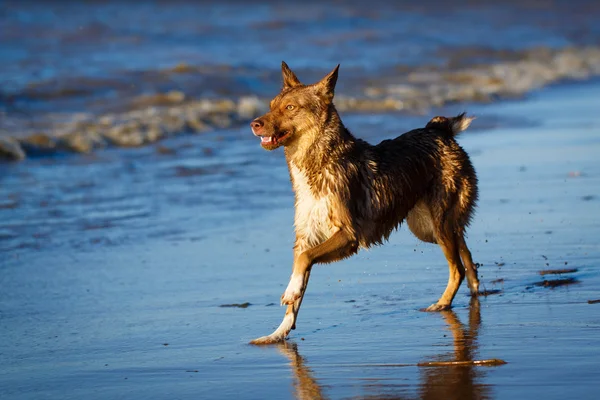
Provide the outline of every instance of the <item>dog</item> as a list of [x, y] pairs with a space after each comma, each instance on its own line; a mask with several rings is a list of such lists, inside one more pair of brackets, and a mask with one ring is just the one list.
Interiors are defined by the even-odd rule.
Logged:
[[374, 145], [355, 137], [344, 125], [333, 103], [339, 65], [319, 82], [308, 85], [302, 84], [286, 63], [282, 62], [283, 89], [270, 103], [270, 111], [251, 122], [251, 130], [266, 151], [283, 146], [295, 197], [295, 241], [292, 274], [288, 285], [281, 298], [281, 305], [287, 305], [286, 313], [280, 325], [272, 334], [253, 340], [251, 344], [270, 344], [284, 341], [295, 325], [313, 264], [329, 263], [352, 256], [360, 249], [382, 244], [405, 219], [414, 236], [425, 242], [436, 243], [441, 247], [449, 265], [449, 278], [447, 286], [441, 297], [424, 311], [448, 310], [465, 276], [472, 296], [477, 295], [479, 288], [477, 269], [465, 240], [465, 231], [471, 220], [477, 198], [477, 176], [468, 155], [455, 140], [456, 135], [468, 128], [473, 119], [464, 113], [452, 118], [436, 116], [424, 127]]

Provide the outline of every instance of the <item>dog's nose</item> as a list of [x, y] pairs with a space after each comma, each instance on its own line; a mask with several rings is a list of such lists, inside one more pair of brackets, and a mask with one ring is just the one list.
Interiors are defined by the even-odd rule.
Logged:
[[252, 128], [257, 130], [263, 127], [264, 125], [264, 124], [260, 119], [256, 119], [252, 121], [250, 125], [251, 125]]

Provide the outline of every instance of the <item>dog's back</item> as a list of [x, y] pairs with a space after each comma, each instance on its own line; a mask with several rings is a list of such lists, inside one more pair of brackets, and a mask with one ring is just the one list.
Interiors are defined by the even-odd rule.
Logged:
[[[312, 183], [311, 190], [297, 190], [301, 187], [295, 183], [297, 204], [304, 204], [306, 193], [310, 193], [312, 197], [321, 199], [329, 196], [344, 203], [337, 208], [348, 209], [351, 222], [360, 245], [364, 247], [382, 243], [408, 216], [411, 229], [420, 239], [430, 242], [436, 242], [434, 232], [422, 220], [428, 214], [439, 220], [450, 217], [459, 220], [462, 226], [468, 224], [477, 194], [476, 177], [468, 156], [455, 140], [455, 135], [467, 128], [471, 120], [463, 114], [451, 119], [436, 117], [423, 128], [408, 132], [394, 139], [385, 140], [375, 146], [348, 134], [343, 144], [324, 147], [322, 152], [312, 154], [310, 158], [320, 160], [318, 168], [305, 168], [309, 175], [302, 180]], [[302, 218], [297, 218], [296, 225], [301, 231], [312, 232], [315, 228], [304, 224]], [[459, 204], [458, 209], [450, 214], [446, 210], [452, 204]], [[292, 178], [297, 181], [298, 167], [292, 165]], [[306, 223], [314, 225], [314, 219]]]

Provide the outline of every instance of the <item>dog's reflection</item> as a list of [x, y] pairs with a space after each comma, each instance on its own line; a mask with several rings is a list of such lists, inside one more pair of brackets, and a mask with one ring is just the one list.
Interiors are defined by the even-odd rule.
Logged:
[[[421, 379], [418, 385], [418, 398], [425, 399], [484, 399], [492, 397], [491, 389], [481, 382], [484, 367], [469, 365], [437, 365], [435, 366], [420, 366], [419, 371]], [[472, 298], [470, 306], [468, 324], [464, 325], [453, 311], [444, 311], [440, 313], [446, 322], [453, 337], [454, 352], [444, 353], [423, 361], [431, 362], [473, 361], [477, 355], [478, 349], [478, 333], [481, 325], [480, 306], [478, 298]], [[279, 351], [288, 358], [293, 372], [295, 397], [299, 399], [321, 399], [326, 398], [321, 387], [303, 358], [299, 353], [296, 343], [284, 343], [279, 346]], [[386, 392], [385, 399], [404, 399], [411, 398], [415, 395], [403, 393], [389, 396], [389, 388], [382, 387], [380, 388]], [[377, 399], [382, 397], [370, 394], [361, 398]], [[368, 391], [373, 393], [373, 384]]]
[[294, 384], [295, 398], [304, 400], [313, 399], [321, 399], [325, 398], [322, 393], [322, 389], [315, 379], [311, 370], [307, 367], [303, 357], [298, 352], [296, 343], [290, 342], [285, 342], [278, 345], [279, 351], [287, 357], [290, 361], [294, 378]]
[[[492, 397], [491, 388], [482, 383], [482, 376], [485, 372], [485, 367], [470, 365], [447, 365], [443, 366], [420, 367], [421, 380], [419, 387], [419, 399], [486, 399]], [[474, 361], [478, 354], [478, 333], [481, 325], [480, 304], [478, 298], [472, 298], [470, 306], [468, 324], [464, 326], [453, 311], [445, 311], [441, 313], [453, 337], [454, 352], [449, 354], [441, 354], [428, 361], [448, 362], [455, 361]]]

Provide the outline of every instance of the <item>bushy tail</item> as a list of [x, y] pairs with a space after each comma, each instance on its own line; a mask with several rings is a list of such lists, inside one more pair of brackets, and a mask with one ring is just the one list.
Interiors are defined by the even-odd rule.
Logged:
[[448, 118], [441, 116], [437, 116], [431, 119], [426, 126], [426, 128], [432, 128], [441, 130], [450, 133], [453, 137], [457, 135], [461, 132], [467, 129], [470, 125], [474, 118], [475, 117], [467, 117], [465, 111], [457, 116], [452, 118]]

